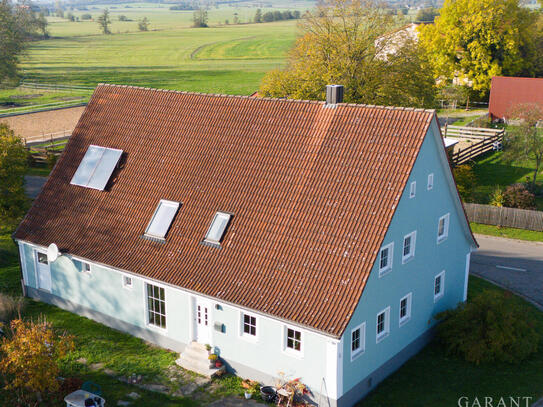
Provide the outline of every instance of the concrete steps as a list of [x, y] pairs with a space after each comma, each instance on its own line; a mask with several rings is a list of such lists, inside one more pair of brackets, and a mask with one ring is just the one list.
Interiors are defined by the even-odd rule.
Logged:
[[180, 367], [210, 378], [218, 374], [222, 374], [225, 369], [224, 365], [219, 368], [214, 367], [210, 367], [210, 362], [208, 358], [209, 354], [205, 346], [196, 342], [191, 342], [180, 355], [179, 359], [175, 361]]

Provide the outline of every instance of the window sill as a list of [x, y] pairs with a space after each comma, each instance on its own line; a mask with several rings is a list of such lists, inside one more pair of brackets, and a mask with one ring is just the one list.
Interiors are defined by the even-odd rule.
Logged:
[[411, 316], [407, 317], [402, 320], [400, 320], [399, 325], [399, 327], [401, 327], [410, 321], [410, 317]]
[[410, 255], [406, 257], [403, 257], [402, 260], [402, 264], [406, 264], [413, 260], [414, 259], [414, 255]]
[[444, 295], [442, 292], [441, 294], [440, 294], [436, 296], [434, 296], [434, 303], [438, 302]]
[[392, 267], [390, 267], [380, 270], [379, 271], [379, 278], [380, 278], [388, 274], [392, 271]]
[[167, 329], [168, 328], [164, 328], [148, 323], [146, 323], [146, 327], [150, 329], [164, 334], [168, 332]]
[[365, 352], [364, 350], [361, 350], [356, 353], [351, 355], [351, 362], [353, 362], [360, 358]]
[[250, 343], [258, 343], [258, 338], [255, 334], [255, 336], [246, 334], [242, 334], [238, 337]]
[[440, 238], [438, 236], [437, 243], [438, 245], [445, 241], [446, 241], [448, 236], [444, 236]]
[[287, 355], [300, 360], [304, 358], [303, 352], [301, 351], [292, 350], [289, 348], [284, 348], [283, 351], [283, 353]]
[[385, 332], [387, 333], [382, 334], [376, 338], [376, 343], [380, 343], [383, 340], [389, 336], [389, 332]]

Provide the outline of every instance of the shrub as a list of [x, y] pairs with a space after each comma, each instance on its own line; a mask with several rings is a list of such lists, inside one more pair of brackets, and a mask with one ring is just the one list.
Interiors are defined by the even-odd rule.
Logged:
[[437, 315], [436, 319], [443, 321], [437, 328], [437, 336], [447, 353], [463, 357], [466, 361], [477, 363], [497, 361], [513, 363], [517, 363], [525, 359], [531, 354], [537, 351], [539, 339], [539, 335], [536, 331], [525, 306], [516, 302], [511, 294], [487, 290], [467, 304], [462, 304], [454, 310], [449, 310]]
[[476, 177], [474, 172], [471, 166], [467, 165], [462, 165], [457, 167], [453, 169], [454, 178], [455, 178], [459, 193], [461, 197], [464, 201], [469, 202], [473, 200], [473, 191], [476, 185]]
[[48, 168], [52, 169], [55, 165], [58, 159], [58, 157], [56, 154], [49, 152], [48, 152], [46, 157]]
[[51, 325], [43, 319], [37, 322], [17, 320], [11, 321], [9, 333], [0, 343], [0, 374], [5, 384], [4, 389], [13, 399], [14, 403], [9, 405], [38, 405], [40, 399], [46, 399], [59, 390], [60, 385], [58, 377], [60, 373], [59, 360], [74, 348], [73, 338], [69, 336], [56, 334]]
[[505, 204], [505, 198], [503, 189], [499, 186], [497, 186], [493, 192], [490, 197], [490, 205], [498, 207], [503, 207]]
[[0, 322], [5, 322], [3, 323], [9, 324], [12, 320], [16, 318], [20, 318], [21, 314], [24, 304], [24, 299], [21, 297], [13, 297], [6, 294], [0, 293]]
[[523, 184], [515, 184], [507, 187], [504, 193], [504, 205], [511, 208], [530, 209], [536, 209], [536, 204], [535, 195], [529, 191]]

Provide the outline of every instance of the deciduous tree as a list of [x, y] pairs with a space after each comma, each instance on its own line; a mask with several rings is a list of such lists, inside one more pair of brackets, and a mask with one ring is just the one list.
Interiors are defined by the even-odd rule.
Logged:
[[72, 338], [66, 335], [56, 335], [50, 323], [42, 320], [34, 322], [17, 319], [11, 322], [7, 337], [3, 339], [0, 345], [0, 372], [4, 380], [4, 389], [10, 392], [15, 396], [17, 404], [30, 405], [37, 405], [33, 401], [37, 400], [49, 393], [56, 391], [59, 387], [58, 379], [60, 371], [58, 363], [59, 359], [65, 356], [74, 346]]
[[306, 13], [300, 24], [303, 35], [299, 38], [290, 54], [288, 65], [285, 70], [275, 70], [266, 75], [260, 87], [260, 93], [265, 96], [323, 100], [325, 85], [334, 83], [345, 85], [345, 98], [346, 102], [422, 107], [434, 105], [435, 89], [435, 81], [426, 66], [425, 56], [419, 49], [416, 43], [406, 35], [401, 41], [394, 40], [395, 45], [391, 51], [387, 35], [395, 26], [394, 17], [384, 13], [380, 5], [372, 0], [329, 0], [319, 5], [315, 11]]
[[36, 15], [29, 5], [22, 1], [15, 6], [10, 0], [0, 0], [0, 85], [8, 82], [12, 82], [16, 80], [18, 76], [18, 68], [19, 58], [25, 49], [28, 42], [40, 32], [45, 38], [47, 35], [47, 22], [44, 17]]
[[138, 29], [141, 31], [148, 31], [149, 29], [149, 20], [147, 17], [143, 17], [143, 19], [138, 22]]
[[104, 35], [105, 34], [111, 34], [110, 28], [109, 28], [111, 24], [111, 20], [109, 16], [109, 11], [106, 7], [103, 12], [97, 19], [97, 21]]
[[24, 190], [24, 177], [27, 167], [27, 152], [21, 139], [4, 123], [0, 123], [0, 222], [9, 224], [17, 222], [19, 218], [23, 216], [28, 206]]
[[522, 160], [526, 160], [533, 163], [535, 167], [532, 180], [532, 185], [535, 186], [537, 176], [542, 169], [543, 159], [543, 128], [540, 126], [543, 122], [543, 106], [533, 103], [515, 105], [509, 113], [511, 124], [508, 128], [504, 146], [504, 157], [507, 161]]
[[207, 8], [203, 7], [199, 7], [193, 14], [193, 27], [202, 28], [208, 27], [208, 13]]
[[446, 0], [434, 24], [420, 27], [420, 44], [427, 51], [436, 77], [442, 77], [450, 82], [455, 76], [472, 83], [473, 88], [483, 96], [489, 92], [491, 77], [501, 75], [513, 75], [533, 76], [537, 71], [536, 60], [537, 56], [535, 44], [539, 34], [536, 25], [537, 13], [520, 6], [518, 0]]

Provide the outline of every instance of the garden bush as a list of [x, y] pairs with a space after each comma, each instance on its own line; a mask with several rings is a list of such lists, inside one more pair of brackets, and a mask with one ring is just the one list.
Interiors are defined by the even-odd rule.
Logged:
[[530, 315], [525, 306], [515, 301], [512, 294], [487, 290], [466, 304], [462, 304], [454, 310], [449, 310], [438, 314], [435, 318], [443, 322], [437, 327], [437, 337], [440, 343], [444, 346], [446, 353], [463, 357], [466, 360], [477, 364], [495, 361], [518, 363], [537, 351], [539, 340], [539, 336], [532, 321], [526, 316]]
[[504, 201], [504, 206], [512, 208], [527, 209], [536, 209], [536, 204], [535, 195], [527, 189], [525, 185], [521, 184], [515, 184], [507, 187], [503, 193]]
[[469, 165], [462, 165], [454, 168], [453, 173], [458, 189], [460, 195], [463, 200], [470, 203], [473, 199], [473, 192], [477, 182], [475, 174], [471, 166]]
[[497, 186], [493, 192], [490, 197], [490, 205], [498, 207], [502, 207], [505, 206], [505, 198], [503, 189], [499, 186]]

